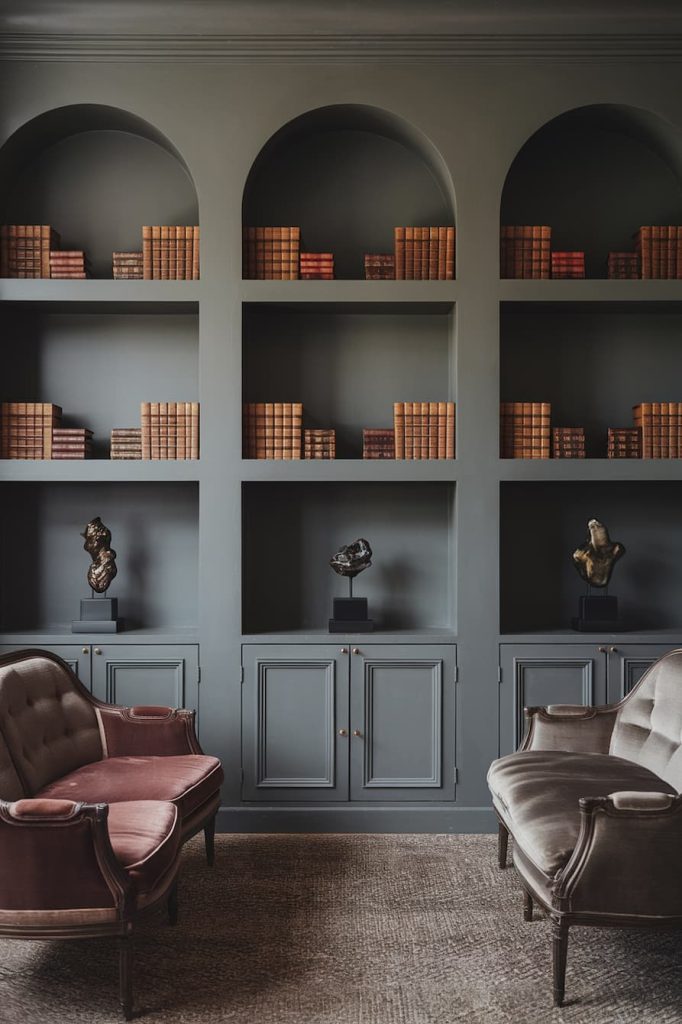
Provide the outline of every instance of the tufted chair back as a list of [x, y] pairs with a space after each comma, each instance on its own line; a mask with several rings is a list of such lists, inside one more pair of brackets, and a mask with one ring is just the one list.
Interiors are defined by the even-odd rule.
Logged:
[[102, 745], [94, 706], [68, 671], [57, 661], [34, 651], [0, 659], [0, 799], [12, 800], [22, 796], [32, 796], [51, 782], [81, 766], [102, 759]]
[[610, 753], [646, 767], [675, 788], [678, 792], [682, 792], [682, 650], [675, 650], [665, 655], [648, 670], [623, 704], [618, 713], [611, 740]]

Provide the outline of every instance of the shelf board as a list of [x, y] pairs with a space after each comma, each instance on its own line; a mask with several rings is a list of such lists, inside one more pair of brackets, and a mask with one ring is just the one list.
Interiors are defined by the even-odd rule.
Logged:
[[499, 281], [499, 297], [501, 302], [527, 303], [538, 304], [567, 302], [579, 307], [582, 302], [588, 305], [601, 303], [629, 305], [633, 303], [649, 303], [653, 306], [672, 303], [682, 304], [682, 280], [606, 280], [602, 279], [576, 280], [516, 280], [504, 279]]
[[306, 629], [242, 634], [241, 641], [245, 644], [298, 644], [302, 643], [327, 644], [348, 644], [405, 643], [451, 644], [456, 642], [456, 633], [443, 628], [435, 628], [382, 630], [369, 633], [331, 633], [325, 629]]
[[673, 646], [682, 644], [682, 627], [675, 629], [667, 628], [663, 629], [629, 630], [614, 632], [587, 633], [569, 629], [540, 630], [499, 634], [500, 644], [531, 644], [536, 643], [559, 644], [567, 643], [576, 644], [596, 644], [609, 643], [616, 647], [620, 644], [664, 644], [669, 643]]
[[194, 627], [163, 627], [128, 629], [114, 634], [96, 634], [72, 633], [70, 624], [47, 625], [42, 628], [7, 630], [0, 632], [0, 645], [24, 645], [28, 647], [67, 644], [91, 645], [120, 644], [181, 644], [198, 642], [198, 630]]
[[456, 460], [335, 459], [331, 460], [271, 460], [243, 459], [241, 465], [241, 480], [247, 482], [454, 482], [456, 478]]
[[0, 482], [166, 482], [199, 481], [199, 460], [129, 460], [87, 459], [83, 460], [0, 460]]
[[529, 481], [538, 482], [563, 481], [682, 481], [682, 459], [515, 459], [499, 459], [499, 477], [501, 481]]
[[82, 280], [32, 279], [0, 279], [0, 302], [22, 308], [39, 308], [48, 312], [103, 312], [136, 313], [152, 312], [197, 313], [198, 307], [200, 281], [158, 281], [136, 280], [131, 281], [95, 279]]
[[295, 307], [302, 310], [316, 310], [322, 304], [334, 311], [336, 306], [348, 312], [357, 307], [359, 312], [383, 312], [393, 310], [397, 304], [403, 312], [448, 312], [456, 301], [457, 281], [376, 281], [354, 280], [314, 281], [275, 281], [243, 280], [241, 289], [242, 301], [249, 303], [263, 303]]

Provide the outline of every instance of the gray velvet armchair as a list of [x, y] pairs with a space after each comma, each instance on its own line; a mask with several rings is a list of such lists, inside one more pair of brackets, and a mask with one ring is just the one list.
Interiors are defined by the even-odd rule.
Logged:
[[499, 864], [506, 866], [508, 837], [513, 838], [513, 861], [524, 889], [524, 918], [531, 921], [534, 900], [548, 911], [552, 923], [554, 1003], [563, 1004], [569, 928], [572, 924], [612, 926], [682, 926], [682, 701], [682, 650], [674, 650], [654, 664], [625, 699], [617, 704], [598, 708], [560, 705], [526, 709], [527, 731], [520, 751], [494, 761], [487, 777], [499, 823]]

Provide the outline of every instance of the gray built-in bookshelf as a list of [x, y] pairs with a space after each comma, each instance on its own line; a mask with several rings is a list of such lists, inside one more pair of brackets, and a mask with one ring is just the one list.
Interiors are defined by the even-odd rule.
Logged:
[[[607, 251], [631, 249], [639, 225], [682, 223], [682, 109], [679, 64], [672, 60], [649, 74], [623, 56], [604, 64], [578, 51], [560, 62], [404, 59], [336, 63], [216, 60], [214, 52], [184, 64], [161, 41], [153, 59], [140, 51], [102, 63], [60, 50], [59, 60], [0, 60], [0, 85], [7, 100], [0, 152], [1, 223], [52, 223], [65, 246], [86, 249], [94, 267], [91, 281], [0, 280], [1, 401], [52, 401], [64, 407], [65, 422], [94, 430], [94, 458], [78, 462], [5, 461], [0, 464], [0, 648], [44, 647], [63, 654], [100, 697], [198, 705], [202, 744], [226, 764], [221, 828], [475, 831], [493, 828], [484, 776], [490, 760], [518, 740], [523, 703], [617, 700], [655, 656], [682, 641], [682, 460], [606, 460], [606, 429], [631, 424], [636, 401], [682, 401], [682, 281], [605, 281]], [[601, 636], [569, 629], [582, 585], [569, 560], [592, 515], [604, 519], [629, 551], [614, 576], [629, 632]], [[112, 462], [107, 456], [110, 429], [139, 425], [140, 401], [201, 401], [201, 458], [197, 461]], [[242, 458], [241, 402], [302, 402], [308, 425], [337, 429], [335, 461], [273, 461]], [[391, 427], [395, 401], [456, 401], [456, 460], [362, 460], [362, 427]], [[363, 253], [392, 251], [395, 225], [455, 224], [457, 244], [455, 281], [364, 281]], [[335, 252], [337, 281], [242, 281], [242, 226], [300, 225], [304, 250]], [[201, 278], [197, 281], [110, 281], [110, 252], [140, 248], [142, 224], [201, 225]], [[502, 460], [499, 456], [499, 401], [551, 402], [553, 424], [586, 426], [586, 460]], [[79, 532], [97, 514], [111, 527], [120, 562], [116, 586], [124, 629], [110, 637], [72, 634], [88, 566]], [[499, 280], [500, 224], [551, 224], [555, 248], [586, 250], [589, 281]], [[375, 564], [354, 585], [369, 601], [374, 633], [329, 634], [332, 598], [347, 592], [327, 564], [332, 552], [360, 535], [371, 541]]]

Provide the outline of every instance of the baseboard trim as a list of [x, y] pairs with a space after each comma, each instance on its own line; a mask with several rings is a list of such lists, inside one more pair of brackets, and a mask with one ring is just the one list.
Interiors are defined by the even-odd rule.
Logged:
[[440, 834], [491, 833], [497, 830], [496, 818], [491, 807], [361, 807], [240, 807], [221, 807], [216, 822], [217, 831], [224, 833], [294, 832], [325, 833], [436, 833]]

